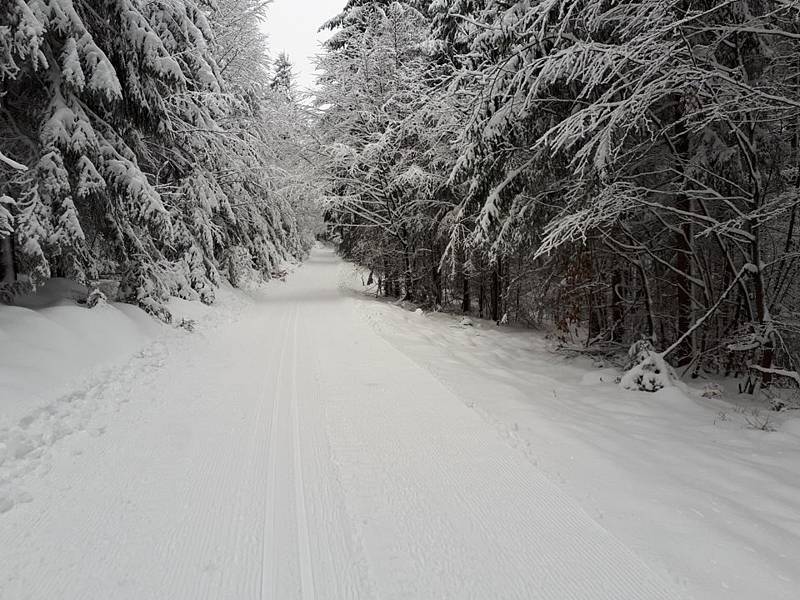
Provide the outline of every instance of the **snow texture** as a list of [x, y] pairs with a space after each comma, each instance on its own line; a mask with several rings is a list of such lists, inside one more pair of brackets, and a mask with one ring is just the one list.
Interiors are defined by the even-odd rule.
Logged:
[[[699, 383], [697, 390], [675, 383], [654, 393], [621, 389], [617, 369], [593, 366], [589, 359], [572, 359], [552, 351], [549, 340], [529, 330], [495, 326], [494, 322], [474, 319], [472, 327], [460, 327], [458, 316], [430, 312], [424, 320], [390, 303], [364, 297], [358, 309], [389, 342], [420, 367], [433, 373], [436, 379], [491, 426], [506, 443], [516, 449], [615, 537], [636, 553], [652, 570], [673, 584], [673, 596], [709, 600], [795, 600], [800, 582], [800, 530], [796, 517], [800, 511], [800, 417], [793, 413], [758, 413], [757, 402], [748, 396], [739, 397], [716, 382]], [[350, 271], [350, 288], [363, 290], [360, 279]]]
[[[363, 305], [341, 281], [347, 270], [330, 250], [320, 250], [284, 283], [272, 282], [263, 293], [225, 295], [216, 309], [203, 307], [195, 334], [160, 326], [162, 335], [106, 374], [73, 386], [67, 396], [41, 396], [59, 408], [24, 415], [5, 440], [4, 484], [16, 504], [0, 516], [0, 597], [41, 599], [352, 598], [502, 598], [652, 600], [682, 597], [644, 543], [627, 543], [571, 497], [560, 484], [468, 402], [437, 373], [409, 354], [395, 346], [434, 332], [441, 337], [457, 335], [469, 346], [481, 327], [443, 329], [440, 322], [377, 304]], [[482, 389], [494, 381], [492, 398], [506, 389], [505, 372], [485, 379]], [[475, 382], [473, 365], [449, 360], [465, 381]], [[386, 330], [402, 323], [407, 326], [384, 339], [370, 324]], [[75, 319], [75, 305], [64, 314], [49, 313], [56, 322]], [[53, 436], [30, 436], [45, 421]], [[561, 426], [542, 422], [548, 440]], [[82, 309], [89, 320], [105, 312]], [[426, 342], [433, 353], [441, 351], [438, 343]]]

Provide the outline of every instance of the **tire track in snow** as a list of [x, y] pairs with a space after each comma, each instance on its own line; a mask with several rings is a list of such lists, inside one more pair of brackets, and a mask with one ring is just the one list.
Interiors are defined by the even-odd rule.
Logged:
[[[188, 462], [184, 470], [168, 476], [188, 480], [176, 490], [176, 500], [185, 507], [179, 514], [166, 543], [161, 546], [171, 568], [162, 581], [163, 590], [180, 590], [180, 597], [195, 599], [229, 597], [254, 598], [258, 587], [253, 585], [257, 578], [250, 576], [258, 563], [255, 555], [261, 538], [252, 539], [252, 522], [258, 522], [258, 509], [253, 507], [252, 498], [263, 498], [263, 487], [257, 486], [257, 476], [262, 473], [266, 455], [256, 449], [264, 441], [264, 399], [267, 378], [277, 373], [269, 354], [277, 355], [281, 348], [268, 342], [275, 341], [265, 334], [273, 327], [278, 332], [285, 321], [279, 312], [274, 320], [257, 314], [247, 329], [253, 336], [244, 343], [231, 339], [219, 347], [219, 357], [213, 368], [196, 374], [202, 382], [203, 391], [193, 398], [184, 424], [174, 433], [189, 434], [193, 440], [183, 461]], [[193, 369], [202, 369], [204, 361], [200, 361]], [[225, 373], [232, 378], [217, 377], [217, 373]], [[210, 349], [208, 356], [213, 357], [218, 353]], [[195, 556], [194, 560], [186, 560], [186, 556]]]

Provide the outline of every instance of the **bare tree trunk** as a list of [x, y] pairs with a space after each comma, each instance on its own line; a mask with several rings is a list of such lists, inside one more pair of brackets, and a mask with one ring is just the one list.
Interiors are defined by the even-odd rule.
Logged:
[[656, 330], [652, 295], [650, 284], [647, 274], [642, 265], [642, 260], [640, 256], [637, 266], [642, 282], [642, 287], [644, 292], [645, 306], [647, 314], [648, 336], [651, 341], [655, 343]]
[[392, 279], [391, 272], [388, 260], [384, 253], [383, 257], [384, 275], [384, 296], [390, 296], [392, 292]]
[[461, 308], [463, 313], [469, 313], [471, 310], [470, 278], [465, 265], [466, 261], [462, 261], [462, 303]]
[[482, 273], [481, 275], [479, 293], [479, 317], [484, 319], [485, 311], [485, 286], [484, 277]]
[[438, 265], [434, 262], [432, 269], [432, 277], [434, 288], [434, 302], [436, 306], [441, 306], [443, 302], [442, 285], [442, 281], [441, 274], [438, 268]]
[[492, 319], [496, 322], [500, 322], [500, 313], [501, 263], [499, 257], [492, 272], [491, 293], [491, 311]]
[[619, 341], [620, 334], [623, 330], [622, 326], [623, 312], [623, 300], [620, 292], [620, 288], [622, 284], [622, 273], [620, 269], [615, 269], [612, 274], [611, 289], [611, 295], [612, 299], [611, 306], [612, 317], [611, 332], [611, 341]]
[[9, 236], [0, 240], [0, 274], [2, 278], [0, 281], [4, 284], [12, 284], [15, 280], [16, 276], [13, 252], [13, 243], [12, 236]]
[[[692, 275], [691, 246], [692, 228], [690, 222], [684, 222], [680, 227], [680, 232], [676, 234], [676, 269], [680, 274], [677, 283], [677, 332], [678, 338], [691, 328], [693, 320]], [[685, 170], [689, 157], [689, 139], [684, 124], [679, 124], [676, 148]], [[690, 362], [694, 353], [692, 338], [686, 338], [684, 345], [677, 351], [677, 361], [679, 366], [684, 366]], [[687, 214], [692, 212], [691, 201], [683, 191], [678, 197], [676, 203], [677, 209]]]
[[771, 330], [771, 317], [768, 312], [765, 286], [761, 258], [759, 230], [755, 230], [751, 250], [751, 259], [755, 267], [753, 276], [754, 282], [754, 289], [757, 317], [759, 324], [766, 330], [766, 338], [763, 342], [760, 363], [762, 370], [760, 374], [762, 385], [769, 386], [772, 382], [772, 374], [768, 371], [772, 366], [775, 350], [774, 334]]
[[413, 301], [414, 297], [412, 267], [410, 253], [407, 245], [404, 249], [404, 264], [405, 268], [404, 277], [404, 286], [405, 284], [404, 298], [409, 301]]

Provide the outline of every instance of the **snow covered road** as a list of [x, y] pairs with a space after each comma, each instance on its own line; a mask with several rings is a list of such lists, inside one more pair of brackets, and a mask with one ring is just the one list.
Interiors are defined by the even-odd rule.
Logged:
[[0, 514], [0, 599], [148, 599], [477, 598], [654, 600], [679, 597], [624, 545], [595, 522], [529, 460], [426, 370], [381, 338], [357, 310], [357, 301], [339, 285], [340, 262], [329, 249], [316, 249], [310, 260], [283, 284], [275, 283], [232, 323], [154, 344], [114, 375], [81, 393], [94, 399], [104, 424], [79, 428], [50, 446], [29, 450], [11, 482], [31, 498]]

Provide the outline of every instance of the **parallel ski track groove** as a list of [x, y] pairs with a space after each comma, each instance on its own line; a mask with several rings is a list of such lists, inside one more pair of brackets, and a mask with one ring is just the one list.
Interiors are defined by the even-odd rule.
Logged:
[[[273, 413], [267, 408], [268, 404], [272, 405], [276, 396], [280, 372], [276, 358], [280, 357], [288, 334], [289, 324], [289, 311], [283, 311], [277, 330], [281, 343], [274, 348], [274, 352], [265, 360], [270, 360], [270, 364], [265, 365], [259, 391], [257, 412], [252, 434], [251, 453], [253, 467], [251, 477], [243, 490], [244, 498], [260, 492], [262, 496], [261, 517], [263, 525], [267, 508], [266, 501], [266, 486], [265, 467], [259, 459], [268, 460], [269, 442], [267, 417]], [[257, 579], [247, 578], [248, 588], [240, 590], [243, 598], [262, 598], [263, 572], [266, 531], [262, 528], [260, 537], [257, 529], [255, 533], [249, 523], [243, 522], [241, 528], [256, 538], [260, 555], [259, 569]], [[268, 347], [268, 336], [264, 330], [264, 347]], [[250, 582], [254, 582], [254, 589], [249, 589]], [[269, 387], [270, 375], [273, 386]], [[268, 392], [272, 392], [271, 398]]]
[[305, 600], [312, 600], [316, 597], [312, 564], [306, 500], [304, 488], [302, 457], [301, 453], [299, 413], [297, 388], [298, 325], [299, 315], [299, 304], [295, 312], [294, 325], [291, 384], [291, 409], [293, 425], [294, 472], [296, 513], [297, 522], [301, 596]]
[[673, 600], [679, 597], [499, 434], [436, 377], [395, 348], [355, 314], [358, 303], [334, 291], [338, 258], [319, 248], [286, 285], [275, 283], [239, 322], [168, 343], [166, 356], [133, 361], [121, 380], [82, 390], [75, 399], [101, 408], [89, 423], [98, 436], [61, 441], [19, 481], [33, 491], [35, 500], [0, 517], [0, 598], [57, 600], [347, 600], [429, 598], [551, 600]]
[[[259, 590], [259, 599], [278, 600], [277, 587], [277, 574], [278, 554], [276, 546], [276, 495], [278, 464], [278, 441], [279, 429], [278, 424], [281, 395], [280, 382], [286, 355], [287, 343], [291, 326], [291, 317], [286, 319], [286, 324], [280, 344], [281, 349], [275, 376], [274, 394], [268, 439], [269, 443], [267, 462], [266, 492], [264, 496], [263, 515], [263, 536], [261, 550], [261, 582]], [[265, 589], [270, 589], [270, 594], [265, 596]], [[269, 573], [269, 583], [264, 581]]]

